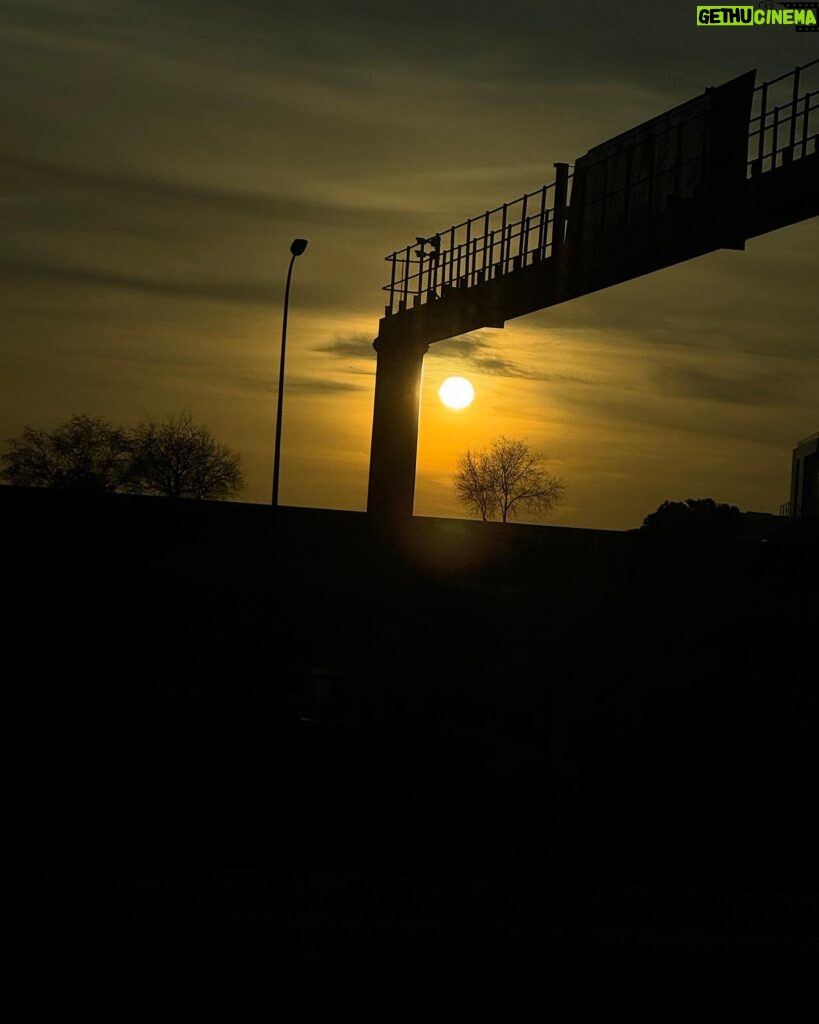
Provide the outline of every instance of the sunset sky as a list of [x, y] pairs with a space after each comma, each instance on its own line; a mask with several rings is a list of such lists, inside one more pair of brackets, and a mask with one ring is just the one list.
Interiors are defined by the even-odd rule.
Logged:
[[[186, 410], [242, 456], [249, 484], [241, 500], [269, 503], [283, 294], [292, 238], [310, 240], [294, 269], [289, 318], [280, 500], [283, 504], [356, 510], [365, 508], [378, 322], [383, 313], [387, 253], [553, 181], [555, 161], [572, 162], [597, 143], [755, 67], [760, 82], [819, 57], [819, 35], [773, 26], [698, 28], [695, 3], [589, 3], [347, 0], [0, 0], [2, 103], [0, 440], [28, 426], [52, 427], [81, 412], [128, 425]], [[819, 429], [819, 223], [816, 219], [750, 241], [745, 252], [725, 251], [432, 348], [425, 361], [415, 511], [420, 516], [459, 516], [452, 479], [458, 454], [502, 434], [529, 439], [567, 484], [564, 502], [548, 522], [577, 527], [632, 529], [664, 500], [709, 496], [751, 510], [776, 512], [788, 496], [791, 450], [800, 438]], [[471, 379], [477, 398], [462, 412], [445, 409], [436, 396], [442, 380], [453, 373]]]

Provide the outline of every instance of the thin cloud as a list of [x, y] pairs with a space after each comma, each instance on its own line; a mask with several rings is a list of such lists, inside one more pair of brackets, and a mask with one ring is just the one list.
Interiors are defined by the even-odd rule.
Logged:
[[341, 392], [354, 392], [366, 390], [362, 385], [340, 380], [332, 380], [310, 377], [298, 377], [292, 378], [288, 377], [286, 386], [288, 394], [318, 395], [323, 394], [333, 394]]
[[23, 261], [0, 259], [0, 270], [7, 275], [15, 274], [46, 279], [59, 282], [107, 287], [154, 294], [187, 297], [242, 304], [271, 305], [269, 288], [233, 282], [195, 282], [118, 273], [87, 268], [28, 263]]
[[431, 350], [432, 357], [456, 357], [477, 372], [489, 375], [508, 377], [531, 377], [532, 375], [513, 361], [499, 355], [492, 344], [487, 340], [485, 334], [475, 333], [476, 334], [446, 340], [435, 344]]
[[218, 207], [234, 213], [252, 216], [268, 216], [284, 220], [303, 219], [315, 224], [337, 224], [358, 225], [363, 214], [377, 218], [394, 214], [392, 209], [340, 202], [329, 203], [313, 200], [308, 201], [289, 195], [222, 188], [212, 185], [204, 185], [183, 179], [175, 180], [147, 174], [102, 172], [82, 166], [19, 158], [11, 154], [0, 152], [0, 163], [10, 170], [19, 172], [26, 178], [26, 190], [30, 192], [33, 176], [47, 186], [61, 185], [65, 187], [98, 193], [103, 192], [126, 196], [136, 194], [149, 198]]
[[329, 354], [341, 358], [357, 357], [375, 360], [375, 351], [373, 347], [373, 338], [363, 332], [344, 336], [338, 336], [332, 341], [315, 346], [312, 351]]
[[655, 379], [664, 393], [688, 399], [699, 399], [712, 402], [758, 406], [779, 400], [793, 390], [794, 372], [732, 374], [720, 373], [689, 365], [663, 367], [655, 373]]

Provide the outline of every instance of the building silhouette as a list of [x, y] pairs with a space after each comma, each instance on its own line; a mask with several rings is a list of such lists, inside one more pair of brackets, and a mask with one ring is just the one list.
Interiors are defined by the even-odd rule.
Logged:
[[819, 431], [799, 441], [793, 450], [789, 510], [790, 518], [795, 519], [819, 518]]

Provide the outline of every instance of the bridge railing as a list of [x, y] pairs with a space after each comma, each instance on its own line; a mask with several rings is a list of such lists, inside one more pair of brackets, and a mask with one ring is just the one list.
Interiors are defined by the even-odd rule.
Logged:
[[557, 182], [552, 183], [427, 238], [416, 237], [416, 243], [385, 257], [390, 266], [390, 283], [383, 288], [390, 296], [384, 312], [388, 315], [442, 296], [450, 289], [471, 287], [546, 258], [552, 252], [555, 236]]
[[754, 177], [815, 153], [819, 134], [819, 58], [756, 87], [748, 135], [748, 177]]
[[[556, 242], [563, 241], [570, 178], [574, 177], [569, 164], [558, 164], [557, 180], [496, 208], [409, 245], [384, 257], [390, 265], [390, 282], [382, 288], [388, 295], [385, 316], [444, 297], [453, 289], [466, 289], [553, 256]], [[746, 178], [754, 177], [819, 152], [819, 57], [755, 88], [748, 128]], [[581, 203], [573, 216], [593, 233], [607, 219], [628, 219], [628, 200], [642, 190], [655, 204], [686, 193], [686, 178], [694, 179], [706, 159], [707, 136], [697, 128], [699, 113], [692, 109], [685, 118], [672, 120], [658, 137], [664, 139], [664, 148], [675, 152], [673, 165], [660, 173], [652, 163], [645, 178], [624, 178], [620, 188], [606, 181], [603, 189]], [[681, 139], [688, 132], [687, 153], [681, 153]]]

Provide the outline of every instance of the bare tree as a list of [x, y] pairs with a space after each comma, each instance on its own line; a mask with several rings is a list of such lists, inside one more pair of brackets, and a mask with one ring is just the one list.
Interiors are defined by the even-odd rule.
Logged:
[[190, 415], [184, 412], [161, 424], [148, 419], [133, 432], [133, 489], [144, 493], [176, 498], [223, 499], [239, 493], [245, 486], [240, 457], [216, 441], [206, 427], [194, 423]]
[[47, 487], [90, 493], [122, 491], [178, 497], [221, 499], [238, 494], [245, 485], [240, 456], [218, 443], [205, 427], [195, 424], [189, 414], [182, 413], [165, 422], [146, 421], [134, 430], [114, 426], [102, 418], [78, 415], [52, 431], [25, 427], [19, 437], [8, 440], [6, 449], [0, 456], [0, 477], [17, 486]]
[[565, 488], [563, 481], [545, 471], [545, 455], [532, 449], [528, 442], [501, 435], [492, 441], [488, 449], [467, 452], [460, 458], [454, 480], [459, 501], [470, 511], [486, 521], [498, 517], [505, 523], [523, 510], [540, 515], [550, 512], [562, 498]]
[[6, 450], [0, 458], [0, 476], [14, 485], [89, 492], [110, 492], [127, 489], [132, 475], [132, 442], [126, 430], [114, 426], [102, 418], [76, 414], [63, 425], [51, 431], [25, 427], [19, 437], [8, 440]]
[[485, 452], [467, 450], [460, 458], [454, 480], [459, 501], [471, 512], [480, 516], [483, 521], [491, 520], [496, 504], [496, 500]]

